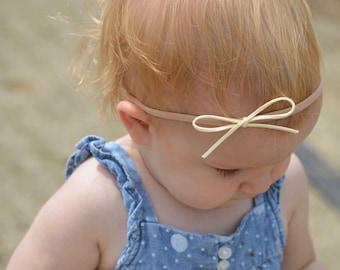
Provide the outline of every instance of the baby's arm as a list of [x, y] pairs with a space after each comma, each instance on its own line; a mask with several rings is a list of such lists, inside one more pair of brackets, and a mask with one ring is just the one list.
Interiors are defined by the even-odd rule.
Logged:
[[284, 259], [282, 267], [282, 270], [324, 270], [325, 268], [320, 265], [316, 260], [312, 242], [308, 227], [308, 180], [302, 165], [298, 158], [294, 155], [293, 155], [287, 171], [285, 183], [282, 192], [281, 200], [282, 204], [282, 211], [283, 217], [286, 221], [287, 245], [284, 252]]
[[112, 180], [113, 176], [92, 158], [80, 166], [63, 186], [45, 205], [41, 210], [24, 238], [15, 251], [8, 265], [7, 270], [19, 270], [73, 269], [89, 270], [98, 269], [113, 269], [117, 259], [125, 244], [125, 236], [126, 218], [119, 191]]

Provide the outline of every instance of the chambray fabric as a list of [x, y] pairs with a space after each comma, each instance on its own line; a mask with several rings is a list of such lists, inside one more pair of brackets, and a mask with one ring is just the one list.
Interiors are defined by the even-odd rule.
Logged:
[[[78, 166], [92, 155], [103, 165], [111, 171], [117, 180], [128, 213], [127, 234], [127, 244], [118, 261], [115, 269], [122, 269], [126, 270], [137, 269], [141, 270], [180, 269], [190, 270], [195, 269], [266, 270], [279, 270], [283, 257], [283, 249], [286, 241], [281, 215], [279, 200], [280, 190], [285, 177], [282, 177], [270, 187], [268, 191], [255, 197], [255, 207], [247, 213], [234, 233], [228, 236], [209, 234], [203, 235], [184, 231], [158, 223], [152, 204], [132, 161], [125, 151], [115, 142], [105, 142], [102, 138], [95, 136], [86, 136], [75, 146], [79, 149], [68, 159], [65, 175], [67, 179]], [[227, 252], [221, 255], [222, 250]]]

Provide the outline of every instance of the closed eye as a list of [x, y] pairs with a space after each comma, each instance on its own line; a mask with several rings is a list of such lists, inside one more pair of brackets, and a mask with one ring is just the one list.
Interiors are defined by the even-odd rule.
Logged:
[[223, 169], [215, 168], [219, 175], [223, 177], [233, 177], [239, 173], [240, 173], [240, 170], [238, 169]]

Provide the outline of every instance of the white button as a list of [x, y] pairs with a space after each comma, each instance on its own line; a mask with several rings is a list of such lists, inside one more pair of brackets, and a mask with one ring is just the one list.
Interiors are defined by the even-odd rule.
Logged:
[[188, 247], [188, 240], [183, 236], [179, 234], [175, 234], [171, 236], [171, 244], [174, 249], [178, 252], [181, 253], [185, 251]]
[[218, 251], [218, 255], [220, 259], [225, 260], [230, 258], [232, 254], [232, 252], [231, 248], [227, 247], [228, 246], [225, 246], [221, 247]]
[[217, 270], [225, 270], [229, 269], [230, 265], [230, 264], [227, 260], [223, 260], [219, 262], [217, 266]]

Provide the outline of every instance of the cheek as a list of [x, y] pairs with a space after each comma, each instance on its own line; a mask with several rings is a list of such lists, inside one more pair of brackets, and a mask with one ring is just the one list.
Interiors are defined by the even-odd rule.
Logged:
[[279, 164], [274, 167], [273, 168], [271, 171], [271, 177], [273, 181], [275, 181], [279, 179], [286, 171], [289, 165], [290, 161], [290, 157], [289, 157], [283, 161]]
[[163, 127], [158, 131], [156, 140], [157, 142], [157, 150], [162, 152], [166, 155], [172, 155], [173, 158], [182, 160], [185, 159], [188, 163], [200, 161], [202, 153], [206, 150], [204, 144], [200, 138], [202, 134], [193, 129], [190, 123], [173, 122], [168, 125]]
[[228, 201], [235, 193], [237, 186], [227, 181], [220, 181], [212, 175], [203, 171], [195, 170], [194, 169], [190, 171], [184, 171], [170, 172], [171, 178], [164, 177], [164, 185], [171, 195], [178, 201], [190, 207], [203, 210], [213, 209], [222, 205]]
[[176, 157], [171, 152], [161, 161], [159, 157], [152, 165], [158, 164], [154, 166], [153, 173], [159, 184], [164, 187], [169, 194], [178, 201], [187, 206], [198, 209], [205, 210], [215, 208], [225, 203], [235, 192], [237, 185], [235, 185], [230, 181], [226, 181], [220, 177], [219, 177], [217, 173], [205, 167], [199, 166], [194, 162], [191, 162], [193, 158], [188, 155], [183, 154]]

